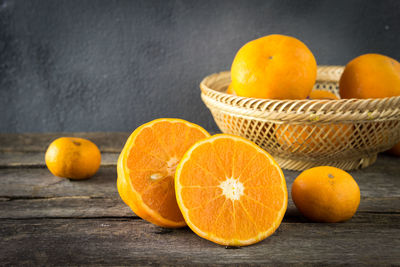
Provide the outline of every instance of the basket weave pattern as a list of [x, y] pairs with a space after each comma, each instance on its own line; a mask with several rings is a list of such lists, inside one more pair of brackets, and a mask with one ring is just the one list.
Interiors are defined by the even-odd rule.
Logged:
[[[311, 167], [325, 165], [335, 166], [347, 170], [356, 169], [366, 167], [375, 162], [378, 153], [387, 150], [400, 140], [400, 96], [381, 99], [352, 99], [330, 100], [278, 100], [260, 99], [241, 97], [225, 93], [230, 81], [230, 72], [221, 72], [206, 77], [200, 84], [202, 99], [211, 112], [218, 126], [222, 132], [242, 136], [254, 142], [273, 155], [282, 168], [294, 170], [303, 170]], [[338, 95], [338, 81], [343, 70], [343, 66], [319, 66], [318, 70], [317, 81], [314, 88], [330, 91]]]

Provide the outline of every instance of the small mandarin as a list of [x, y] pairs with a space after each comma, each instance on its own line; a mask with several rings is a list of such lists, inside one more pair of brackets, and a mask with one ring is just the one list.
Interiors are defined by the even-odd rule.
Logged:
[[100, 167], [101, 155], [97, 146], [92, 142], [86, 139], [73, 137], [62, 137], [53, 141], [48, 148], [45, 155], [45, 161], [48, 168], [53, 175], [60, 177], [74, 179], [83, 179], [88, 178], [94, 175]]
[[312, 221], [321, 222], [327, 222], [331, 223], [345, 221], [351, 218], [357, 210], [360, 202], [360, 191], [356, 182], [350, 174], [338, 168], [327, 166], [319, 166], [303, 171], [295, 180], [292, 186], [292, 198], [296, 206], [303, 215]]
[[361, 99], [372, 98], [382, 98], [396, 96], [400, 96], [400, 63], [394, 59], [380, 54], [364, 54], [352, 60], [347, 64], [339, 82], [340, 94], [341, 98], [357, 98]]

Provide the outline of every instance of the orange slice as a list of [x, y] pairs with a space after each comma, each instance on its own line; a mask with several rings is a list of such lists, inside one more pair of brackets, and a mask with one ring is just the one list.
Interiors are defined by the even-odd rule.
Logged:
[[179, 119], [157, 119], [143, 125], [138, 128], [130, 135], [119, 157], [117, 168], [118, 174], [117, 185], [119, 193], [123, 201], [140, 217], [150, 222], [163, 227], [181, 227], [186, 225], [176, 201], [174, 186], [174, 180], [175, 170], [177, 165], [187, 149], [197, 141], [210, 136], [207, 131], [195, 124]]
[[175, 186], [177, 201], [185, 220], [190, 228], [201, 237], [222, 245], [235, 246], [241, 246], [253, 244], [262, 240], [271, 235], [279, 226], [286, 211], [288, 198], [285, 179], [281, 169], [270, 155], [255, 144], [243, 138], [225, 134], [219, 134], [199, 141], [186, 152], [177, 168], [175, 178]]

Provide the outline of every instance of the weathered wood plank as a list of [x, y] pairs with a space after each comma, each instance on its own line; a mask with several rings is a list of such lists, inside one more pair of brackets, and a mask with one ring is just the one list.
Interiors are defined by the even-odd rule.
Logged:
[[[386, 182], [387, 180], [398, 181], [400, 177], [400, 170], [397, 166], [399, 159], [397, 158], [385, 155], [381, 155], [376, 165], [366, 169], [357, 171], [351, 172], [354, 177], [360, 182], [369, 184], [374, 186], [362, 187], [362, 194], [368, 196], [383, 197], [375, 194], [376, 187], [384, 187], [388, 188]], [[0, 168], [45, 168], [44, 157], [42, 152], [4, 152], [0, 154]], [[110, 167], [115, 166], [118, 157], [118, 153], [102, 153], [102, 166], [108, 166]], [[291, 182], [298, 174], [298, 172], [284, 171], [288, 182]], [[47, 179], [40, 179], [40, 183], [46, 180], [51, 184], [54, 183], [54, 177], [44, 171]], [[66, 184], [71, 181], [65, 180], [60, 181]], [[104, 178], [104, 173], [100, 173], [99, 177]], [[14, 171], [4, 171], [10, 174]], [[387, 178], [382, 180], [382, 176]], [[375, 202], [370, 202], [372, 206]], [[30, 177], [28, 181], [32, 181]], [[395, 191], [399, 191], [395, 187]], [[55, 178], [59, 181], [61, 179]], [[291, 185], [289, 183], [289, 190]], [[38, 171], [42, 173], [43, 171]]]
[[[0, 152], [0, 168], [25, 168], [29, 167], [34, 168], [42, 168], [46, 167], [44, 158], [46, 153], [42, 152]], [[101, 154], [101, 166], [115, 166], [118, 159], [119, 153], [109, 153], [105, 152]]]
[[[53, 176], [46, 168], [0, 169], [0, 197], [45, 197], [68, 196], [89, 196], [94, 197], [116, 195], [116, 179], [117, 175], [115, 167], [101, 167], [97, 174], [93, 177], [89, 179], [80, 181], [74, 181]], [[400, 183], [398, 166], [390, 165], [385, 168], [379, 166], [372, 168], [368, 171], [362, 170], [351, 172], [353, 176], [358, 182], [363, 197], [386, 198], [400, 197]], [[292, 183], [299, 173], [292, 171], [284, 171], [288, 186], [289, 192]]]
[[[53, 176], [45, 167], [43, 158], [46, 147], [57, 136], [38, 134], [25, 139], [18, 135], [8, 139], [0, 134], [0, 209], [0, 259], [3, 264], [24, 264], [37, 265], [42, 264], [75, 265], [79, 264], [138, 265], [161, 264], [166, 265], [189, 264], [208, 264], [223, 265], [242, 264], [247, 265], [316, 264], [362, 264], [366, 265], [387, 264], [400, 264], [398, 251], [400, 236], [400, 170], [399, 159], [381, 154], [376, 164], [368, 168], [351, 173], [361, 187], [362, 198], [358, 212], [349, 222], [338, 224], [313, 224], [302, 217], [290, 199], [287, 213], [281, 226], [273, 236], [257, 245], [237, 250], [227, 250], [197, 237], [187, 229], [177, 230], [164, 230], [139, 219], [119, 198], [116, 188], [116, 171], [115, 164], [119, 153], [128, 135], [115, 138], [115, 134], [70, 134], [90, 139], [100, 146], [103, 153], [102, 167], [93, 178], [82, 181], [72, 181]], [[289, 193], [293, 180], [300, 172], [284, 171], [288, 184]], [[12, 139], [16, 148], [6, 142]]]
[[92, 178], [84, 180], [71, 180], [54, 176], [45, 168], [8, 169], [0, 169], [0, 197], [52, 197], [75, 196], [104, 197], [117, 197], [116, 182], [117, 175], [115, 167], [101, 167], [97, 173]]
[[[2, 151], [0, 145], [0, 168], [13, 167], [44, 167], [45, 163], [44, 159], [45, 151]], [[382, 153], [384, 154], [380, 154], [376, 163], [368, 168], [360, 170], [364, 172], [369, 172], [373, 169], [377, 169], [377, 171], [385, 171], [388, 167], [391, 169], [395, 168], [397, 171], [397, 176], [400, 177], [400, 165], [399, 167], [400, 158], [389, 155]], [[122, 151], [115, 148], [115, 152], [102, 152], [102, 157], [101, 166], [107, 166], [116, 165], [118, 159], [119, 153]]]
[[[31, 198], [0, 198], [0, 219], [19, 219], [42, 218], [91, 218], [114, 217], [137, 217], [130, 209], [119, 197], [99, 197], [95, 198], [83, 196], [77, 197], [70, 197]], [[382, 222], [381, 214], [393, 214], [400, 215], [400, 198], [387, 198], [377, 199], [373, 198], [369, 199], [361, 199], [359, 210], [356, 215], [351, 221], [353, 223], [361, 223]], [[308, 222], [298, 211], [290, 198], [288, 204], [288, 209], [283, 222]]]
[[39, 218], [90, 218], [113, 217], [137, 217], [128, 206], [124, 204], [122, 200], [118, 197], [111, 198], [103, 197], [94, 198], [83, 196], [75, 197], [62, 197], [40, 198], [20, 199], [4, 198], [0, 199], [0, 219], [16, 219]]
[[83, 132], [81, 133], [34, 133], [12, 134], [0, 134], [0, 151], [27, 152], [45, 152], [49, 144], [56, 138], [64, 136], [82, 137], [90, 140], [96, 144], [102, 152], [113, 152], [118, 153], [120, 152], [130, 133], [120, 132], [90, 132], [92, 133]]
[[[91, 179], [80, 181], [76, 181], [55, 177], [45, 169], [0, 169], [0, 218], [24, 218], [51, 217], [71, 217], [134, 216], [126, 205], [120, 200], [116, 186], [116, 171], [114, 167], [102, 167], [98, 173]], [[394, 179], [390, 185], [373, 189], [367, 181], [359, 183], [362, 191], [367, 193], [363, 195], [360, 205], [359, 212], [386, 213], [400, 213], [400, 202], [398, 180]], [[290, 195], [291, 184], [296, 176], [297, 172], [286, 172], [286, 177], [288, 182], [289, 198], [288, 220], [302, 220], [300, 215], [290, 211], [291, 209], [295, 211]]]
[[337, 224], [285, 223], [269, 238], [255, 245], [238, 249], [227, 249], [196, 236], [188, 228], [172, 230], [165, 230], [137, 219], [108, 219], [98, 220], [54, 219], [50, 220], [0, 220], [0, 259], [2, 264], [59, 265], [171, 265], [205, 264], [220, 265], [265, 265], [276, 266], [285, 264], [312, 265], [344, 264], [351, 265], [365, 265], [400, 264], [400, 256], [398, 249], [400, 245], [400, 223], [382, 224], [363, 224], [361, 228], [358, 224], [345, 223]]

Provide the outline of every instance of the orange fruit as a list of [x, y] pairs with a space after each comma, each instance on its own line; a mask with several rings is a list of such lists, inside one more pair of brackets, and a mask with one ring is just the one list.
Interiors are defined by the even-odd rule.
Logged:
[[348, 143], [353, 131], [352, 126], [348, 124], [327, 124], [323, 125], [277, 125], [276, 134], [277, 141], [283, 148], [293, 152], [298, 151], [307, 151], [309, 152], [323, 149], [331, 144], [335, 147], [344, 146], [344, 144]]
[[350, 174], [338, 168], [327, 166], [319, 166], [303, 171], [295, 180], [292, 186], [292, 198], [296, 206], [303, 215], [312, 221], [321, 222], [341, 222], [349, 219], [354, 215], [358, 208], [360, 201], [360, 191], [356, 182]]
[[249, 42], [242, 47], [237, 53], [233, 61], [231, 68], [231, 73], [232, 85], [235, 91], [238, 96], [272, 99], [306, 99], [311, 91], [316, 80], [317, 72], [317, 66], [316, 61], [312, 53], [304, 43], [293, 37], [275, 34], [266, 36]]
[[341, 98], [357, 98], [361, 99], [372, 98], [382, 98], [396, 96], [400, 95], [400, 63], [394, 59], [380, 54], [364, 54], [352, 60], [347, 64], [339, 82], [340, 94]]
[[327, 100], [338, 100], [339, 98], [333, 93], [326, 90], [313, 89], [310, 94], [309, 97], [310, 99], [314, 99], [314, 100], [318, 99]]
[[226, 92], [226, 93], [236, 95], [236, 94], [232, 87], [232, 84], [230, 84], [227, 89]]
[[53, 141], [49, 146], [45, 154], [45, 161], [48, 168], [53, 175], [60, 177], [74, 179], [83, 179], [88, 178], [94, 175], [100, 167], [101, 157], [100, 151], [96, 145], [90, 141], [82, 138], [70, 137], [62, 137]]
[[396, 156], [400, 156], [400, 142], [395, 145], [389, 150], [387, 152], [391, 154]]
[[152, 223], [164, 227], [181, 227], [186, 225], [178, 206], [176, 202], [174, 186], [174, 177], [176, 167], [186, 150], [197, 141], [209, 136], [206, 130], [195, 124], [179, 119], [158, 119], [147, 123], [137, 128], [129, 137], [119, 157], [117, 168], [118, 175], [117, 184], [119, 194], [123, 201], [133, 210], [135, 214]]
[[280, 225], [287, 207], [287, 190], [284, 176], [279, 166], [270, 155], [255, 144], [241, 137], [224, 134], [219, 134], [199, 141], [186, 152], [178, 166], [175, 177], [175, 185], [177, 201], [185, 220], [190, 228], [201, 237], [221, 245], [238, 246], [250, 245], [264, 239], [273, 233]]
[[[298, 150], [301, 146], [305, 147], [303, 151], [313, 151], [317, 149], [323, 148], [326, 143], [332, 144], [336, 147], [346, 143], [349, 139], [353, 132], [351, 125], [345, 124], [329, 124], [325, 125], [289, 125], [286, 129], [284, 125], [277, 125], [276, 135], [278, 143], [286, 149], [293, 151]], [[308, 98], [315, 100], [319, 99], [324, 100], [338, 100], [339, 98], [334, 94], [325, 90], [313, 89]]]

